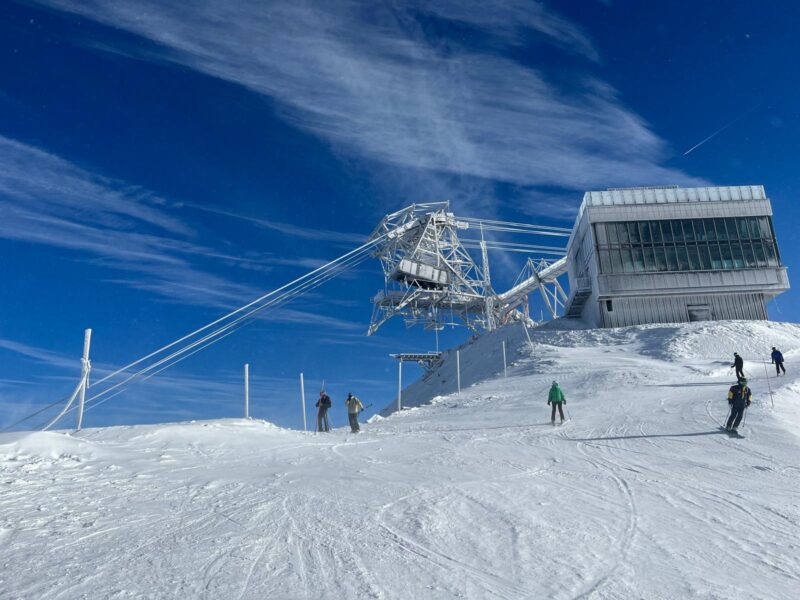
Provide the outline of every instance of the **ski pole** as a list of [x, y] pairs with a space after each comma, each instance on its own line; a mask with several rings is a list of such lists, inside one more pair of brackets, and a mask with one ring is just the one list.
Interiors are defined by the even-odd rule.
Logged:
[[566, 403], [564, 403], [564, 405], [566, 409], [568, 420], [571, 420], [571, 416], [569, 410], [566, 405]]

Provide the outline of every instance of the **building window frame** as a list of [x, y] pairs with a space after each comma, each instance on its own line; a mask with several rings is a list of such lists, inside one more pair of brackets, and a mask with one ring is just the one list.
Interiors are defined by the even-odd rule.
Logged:
[[658, 219], [593, 223], [595, 247], [600, 273], [605, 275], [699, 271], [734, 270], [783, 267], [774, 233], [771, 216], [744, 216], [683, 219]]

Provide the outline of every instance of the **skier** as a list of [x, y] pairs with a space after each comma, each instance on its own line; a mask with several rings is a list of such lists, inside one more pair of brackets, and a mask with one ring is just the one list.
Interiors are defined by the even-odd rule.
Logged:
[[564, 394], [557, 381], [553, 381], [548, 396], [548, 406], [552, 405], [551, 420], [551, 424], [555, 425], [556, 408], [558, 408], [560, 416], [561, 424], [565, 419], [562, 404], [566, 405], [566, 400]]
[[737, 380], [741, 380], [745, 378], [743, 370], [743, 360], [740, 355], [736, 352], [734, 352], [734, 362], [731, 368], [735, 367]]
[[773, 346], [771, 356], [772, 362], [776, 367], [776, 376], [780, 376], [782, 370], [784, 375], [786, 374], [785, 368], [783, 364], [784, 360], [782, 353]]
[[317, 431], [322, 432], [329, 432], [330, 428], [327, 413], [332, 404], [330, 397], [324, 391], [320, 391], [320, 397], [316, 404], [318, 408], [317, 425]]
[[727, 398], [730, 406], [730, 415], [725, 428], [730, 433], [738, 434], [737, 429], [743, 417], [745, 409], [751, 405], [751, 391], [747, 385], [747, 379], [742, 377], [736, 385], [732, 386], [729, 390]]
[[348, 393], [348, 396], [345, 402], [348, 412], [349, 421], [351, 428], [351, 433], [358, 433], [360, 430], [358, 419], [358, 415], [360, 411], [364, 410], [364, 406], [358, 398], [350, 393]]

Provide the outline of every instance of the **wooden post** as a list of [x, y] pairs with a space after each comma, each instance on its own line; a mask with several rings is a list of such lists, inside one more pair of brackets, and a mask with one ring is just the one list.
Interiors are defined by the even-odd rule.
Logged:
[[86, 329], [85, 332], [83, 352], [82, 359], [82, 381], [79, 394], [79, 402], [76, 431], [80, 431], [82, 427], [86, 390], [89, 384], [89, 376], [90, 368], [89, 355], [92, 329]]

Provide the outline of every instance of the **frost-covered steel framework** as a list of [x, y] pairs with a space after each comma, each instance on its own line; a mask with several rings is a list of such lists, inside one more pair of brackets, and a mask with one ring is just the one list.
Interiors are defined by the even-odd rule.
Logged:
[[767, 319], [765, 302], [789, 288], [786, 269], [781, 262], [772, 224], [772, 207], [762, 186], [684, 188], [666, 187], [614, 189], [585, 194], [568, 247], [570, 294], [566, 315], [583, 317], [592, 326], [612, 327], [651, 323], [728, 319]]
[[[556, 246], [484, 240], [484, 232], [521, 233], [529, 235], [567, 237], [569, 229], [457, 217], [449, 209], [449, 202], [414, 205], [386, 216], [371, 235], [370, 240], [382, 238], [383, 242], [376, 246], [374, 254], [381, 262], [385, 278], [384, 289], [373, 298], [374, 308], [368, 335], [374, 334], [381, 325], [394, 316], [403, 316], [407, 326], [422, 325], [427, 329], [436, 330], [446, 325], [464, 324], [475, 332], [492, 329], [509, 318], [520, 305], [526, 304], [528, 294], [538, 288], [542, 293], [549, 311], [554, 317], [567, 298], [556, 278], [567, 271], [565, 259], [545, 261], [529, 259], [523, 272], [515, 285], [506, 292], [498, 294], [492, 287], [488, 257], [488, 249], [563, 256], [565, 248]], [[468, 248], [480, 249], [481, 265], [477, 264], [470, 254]], [[459, 234], [471, 229], [481, 237], [461, 238]]]
[[380, 259], [385, 277], [386, 287], [373, 298], [374, 306], [373, 315], [368, 334], [372, 334], [386, 321], [396, 315], [403, 315], [408, 326], [422, 324], [428, 329], [435, 329], [459, 319], [473, 330], [493, 328], [493, 313], [490, 299], [493, 295], [486, 265], [479, 267], [459, 241], [458, 231], [468, 229], [468, 223], [459, 220], [451, 213], [447, 202], [414, 205], [386, 216], [369, 239], [386, 234], [387, 241], [376, 250], [375, 255]]

